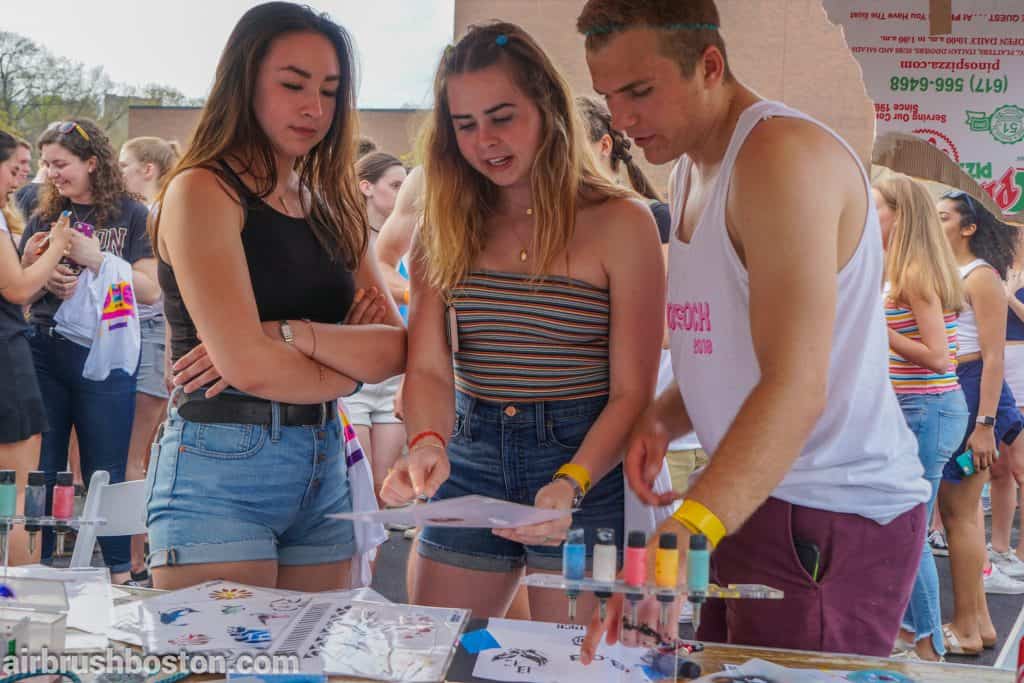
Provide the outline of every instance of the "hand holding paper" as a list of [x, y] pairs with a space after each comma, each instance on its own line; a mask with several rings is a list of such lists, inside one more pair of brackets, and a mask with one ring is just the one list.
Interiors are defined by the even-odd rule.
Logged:
[[541, 524], [562, 518], [567, 529], [571, 518], [572, 509], [544, 509], [476, 495], [470, 495], [429, 503], [418, 504], [398, 509], [387, 509], [374, 512], [358, 512], [328, 515], [333, 518], [364, 522], [392, 523], [416, 526], [441, 526], [453, 528], [477, 528], [510, 529]]
[[572, 522], [571, 511], [575, 491], [566, 479], [559, 479], [548, 484], [539, 490], [535, 500], [535, 509], [560, 510], [571, 513], [549, 521], [509, 529], [497, 528], [492, 530], [495, 535], [511, 541], [533, 546], [542, 545], [558, 546], [564, 541]]

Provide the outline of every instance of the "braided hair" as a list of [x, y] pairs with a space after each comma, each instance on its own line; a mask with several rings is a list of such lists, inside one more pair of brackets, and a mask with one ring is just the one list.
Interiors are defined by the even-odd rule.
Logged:
[[576, 98], [577, 107], [587, 124], [588, 138], [592, 144], [599, 141], [607, 134], [612, 141], [611, 166], [613, 172], [618, 173], [621, 164], [625, 165], [630, 184], [636, 192], [651, 200], [662, 201], [661, 197], [643, 171], [633, 160], [630, 150], [632, 142], [619, 131], [613, 130], [611, 113], [603, 103], [592, 97], [580, 96]]

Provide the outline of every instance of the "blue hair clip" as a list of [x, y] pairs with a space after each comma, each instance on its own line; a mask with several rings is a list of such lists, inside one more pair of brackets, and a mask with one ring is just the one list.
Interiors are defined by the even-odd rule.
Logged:
[[508, 36], [504, 34], [501, 34], [496, 37], [495, 42], [497, 45], [502, 47], [508, 44]]

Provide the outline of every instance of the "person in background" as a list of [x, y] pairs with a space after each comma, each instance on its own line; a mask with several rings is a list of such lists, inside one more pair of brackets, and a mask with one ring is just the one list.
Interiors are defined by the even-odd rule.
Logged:
[[18, 147], [17, 151], [18, 171], [15, 190], [19, 189], [25, 185], [31, 175], [32, 149], [31, 144], [27, 141], [21, 138], [17, 138]]
[[[1000, 457], [992, 468], [991, 493], [991, 542], [988, 547], [988, 558], [1001, 572], [1014, 579], [1024, 579], [1024, 547], [1019, 542], [1016, 552], [1010, 545], [1014, 515], [1018, 508], [1018, 492], [1024, 477], [1024, 440], [1015, 440], [1012, 445], [1000, 447]], [[1015, 267], [1008, 270], [1004, 287], [1008, 306], [1006, 330], [1006, 345], [1004, 355], [1004, 378], [1015, 398], [1018, 410], [1024, 410], [1024, 270]]]
[[[481, 494], [542, 508], [578, 511], [551, 522], [512, 529], [457, 529], [427, 526], [418, 537], [409, 592], [412, 603], [468, 607], [479, 616], [505, 616], [523, 572], [558, 572], [562, 543], [571, 524], [583, 529], [590, 548], [597, 528], [613, 528], [621, 541], [624, 529], [624, 485], [619, 464], [624, 437], [653, 392], [662, 328], [663, 263], [650, 210], [598, 171], [567, 84], [534, 40], [515, 24], [497, 23], [474, 27], [442, 57], [434, 82], [435, 108], [424, 137], [424, 215], [410, 257], [412, 287], [405, 420], [410, 439], [408, 457], [397, 462], [380, 495], [389, 504], [404, 504], [422, 495], [440, 500], [467, 494]], [[562, 622], [568, 603], [549, 591], [530, 592], [531, 619]], [[580, 609], [595, 603], [590, 595], [581, 595]]]
[[[918, 442], [918, 455], [932, 491], [927, 510], [930, 519], [944, 467], [966, 433], [968, 413], [966, 401], [956, 376], [957, 318], [963, 303], [963, 290], [957, 266], [940, 224], [932, 199], [925, 187], [905, 175], [894, 174], [874, 183], [873, 193], [885, 251], [885, 309], [890, 344], [889, 373], [903, 413]], [[897, 643], [898, 654], [939, 662], [945, 653], [938, 574], [930, 546], [924, 541], [921, 561]]]
[[361, 136], [357, 142], [357, 154], [356, 152], [357, 159], [361, 158], [373, 152], [377, 151], [377, 145], [375, 141], [369, 137]]
[[[380, 488], [390, 468], [401, 455], [406, 436], [404, 427], [395, 414], [395, 395], [402, 381], [402, 376], [396, 376], [378, 384], [366, 384], [355, 394], [343, 400], [346, 412], [355, 429], [363, 450], [371, 465], [375, 489], [379, 499]], [[406, 175], [406, 170], [398, 158], [382, 152], [372, 152], [355, 162], [360, 191], [365, 199], [370, 232], [370, 248], [372, 253], [382, 225], [394, 209], [396, 199]], [[357, 291], [356, 301], [365, 296], [377, 300], [373, 305], [382, 310], [386, 305], [386, 294], [373, 287], [367, 292]]]
[[[986, 561], [984, 518], [979, 503], [983, 486], [989, 480], [1001, 445], [1009, 446], [1016, 441], [1024, 425], [1014, 398], [1003, 377], [1007, 308], [1003, 279], [1014, 260], [1017, 247], [1016, 230], [1002, 224], [977, 201], [961, 190], [944, 194], [935, 207], [963, 279], [966, 301], [958, 322], [957, 376], [966, 398], [969, 412], [968, 427], [959, 447], [943, 469], [938, 502], [949, 545], [955, 616], [943, 629], [947, 653], [978, 656], [984, 647], [993, 647], [998, 637], [987, 606], [986, 592], [1015, 594], [1024, 593], [1024, 584], [1005, 575], [998, 567]], [[969, 451], [974, 472], [968, 476], [959, 465], [956, 457]]]
[[[0, 469], [16, 470], [17, 513], [21, 514], [24, 504], [24, 492], [29, 472], [38, 469], [42, 433], [48, 430], [45, 408], [37, 379], [28, 338], [29, 328], [23, 314], [24, 307], [47, 281], [61, 259], [70, 252], [71, 228], [67, 217], [61, 218], [51, 230], [42, 255], [28, 267], [22, 268], [9, 223], [9, 197], [21, 171], [18, 155], [19, 145], [10, 134], [0, 131], [0, 388]], [[28, 552], [28, 538], [23, 525], [12, 528], [7, 540], [10, 550], [10, 564], [17, 565], [39, 562], [40, 545], [36, 545], [33, 554]]]
[[[148, 463], [150, 450], [156, 431], [166, 412], [169, 395], [165, 382], [166, 331], [162, 297], [152, 305], [140, 304], [138, 308], [141, 334], [141, 352], [136, 385], [135, 411], [130, 442], [126, 478], [130, 481], [144, 479]], [[141, 197], [152, 212], [155, 200], [164, 181], [180, 156], [180, 150], [177, 143], [156, 137], [139, 137], [126, 141], [120, 150], [119, 165], [128, 191]], [[132, 538], [131, 553], [131, 580], [140, 585], [146, 585], [150, 579], [145, 559], [145, 535], [137, 535]]]
[[[21, 245], [23, 260], [31, 264], [52, 223], [64, 211], [71, 211], [72, 225], [78, 227], [71, 243], [70, 263], [60, 265], [31, 305], [33, 355], [50, 427], [43, 437], [40, 469], [46, 472], [49, 496], [58, 471], [67, 469], [69, 434], [73, 426], [77, 435], [84, 478], [87, 482], [95, 470], [108, 470], [111, 483], [124, 481], [135, 401], [135, 376], [115, 368], [103, 382], [82, 377], [90, 348], [68, 339], [56, 331], [54, 317], [59, 307], [74, 294], [81, 269], [89, 268], [95, 275], [108, 254], [131, 263], [134, 303], [154, 303], [160, 296], [155, 263], [146, 230], [146, 207], [134, 199], [125, 188], [115, 154], [105, 133], [96, 123], [83, 119], [63, 122], [46, 130], [39, 139], [39, 150], [48, 170], [48, 182], [40, 187], [39, 204], [28, 223]], [[129, 537], [100, 537], [99, 543], [115, 584], [130, 579]], [[42, 557], [47, 561], [53, 552], [53, 535], [44, 530]], [[93, 227], [94, 236], [88, 236], [85, 225]]]
[[[28, 217], [34, 212], [38, 203], [39, 190], [48, 181], [48, 169], [45, 160], [40, 156], [37, 167], [37, 171], [31, 182], [25, 183], [18, 188], [15, 194], [15, 204], [24, 216]], [[50, 124], [42, 135], [62, 122], [57, 121]], [[38, 149], [42, 136], [37, 140], [36, 147]]]

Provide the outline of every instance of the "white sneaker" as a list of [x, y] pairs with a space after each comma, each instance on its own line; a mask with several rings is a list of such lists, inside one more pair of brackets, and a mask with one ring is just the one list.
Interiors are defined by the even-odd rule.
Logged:
[[1011, 578], [1016, 579], [1024, 578], [1024, 561], [1017, 557], [1012, 548], [1003, 554], [993, 550], [991, 543], [987, 545], [989, 560], [1001, 570], [1005, 574]]
[[1024, 594], [1024, 582], [1012, 578], [1003, 573], [997, 565], [993, 564], [991, 568], [991, 573], [983, 579], [985, 592], [991, 594], [1004, 594], [1013, 595]]

